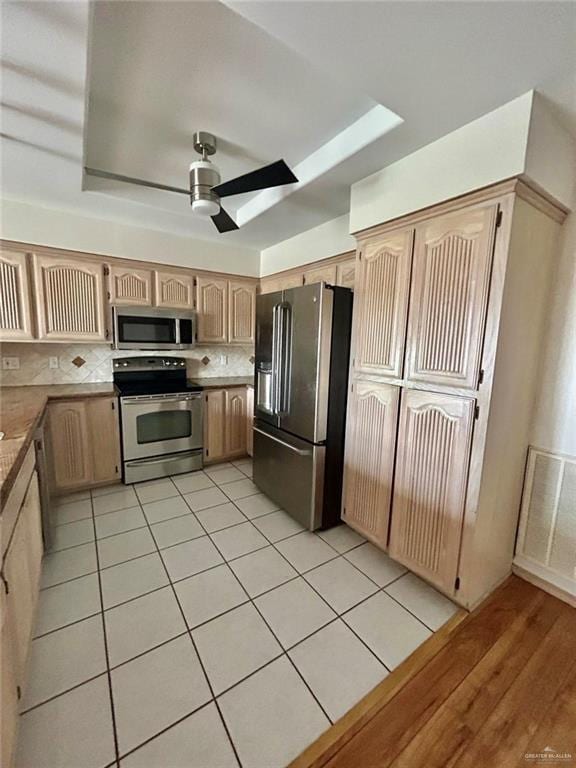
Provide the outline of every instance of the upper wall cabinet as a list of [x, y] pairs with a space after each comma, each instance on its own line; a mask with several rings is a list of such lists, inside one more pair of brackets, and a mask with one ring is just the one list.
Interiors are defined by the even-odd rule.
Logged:
[[267, 278], [263, 278], [260, 285], [261, 293], [269, 293], [297, 287], [303, 285], [303, 275], [298, 273], [299, 274], [290, 274], [282, 276], [275, 275]]
[[224, 279], [217, 279], [197, 277], [197, 300], [198, 324], [197, 341], [207, 343], [226, 343], [228, 328], [228, 281]]
[[111, 302], [119, 304], [141, 306], [150, 306], [152, 303], [152, 271], [121, 266], [117, 267], [113, 266], [110, 269], [110, 286]]
[[323, 281], [331, 285], [336, 284], [337, 270], [337, 266], [333, 264], [307, 270], [304, 274], [304, 284], [306, 285]]
[[355, 258], [351, 258], [351, 259], [337, 264], [336, 273], [336, 284], [339, 286], [354, 289], [355, 285], [356, 262]]
[[421, 225], [416, 229], [413, 272], [413, 283], [408, 332], [407, 379], [470, 388], [477, 387], [498, 208], [495, 204], [439, 217]]
[[413, 239], [413, 229], [389, 233], [370, 240], [363, 245], [357, 263], [354, 317], [355, 338], [354, 367], [356, 372], [383, 375], [399, 378], [402, 374], [402, 370]]
[[103, 263], [35, 255], [34, 260], [35, 296], [39, 338], [51, 341], [106, 341], [108, 334], [105, 321], [104, 304], [104, 268]]
[[180, 273], [162, 272], [155, 270], [155, 302], [157, 306], [174, 308], [191, 309], [194, 307], [194, 278], [192, 274]]
[[228, 287], [229, 310], [228, 317], [229, 326], [228, 331], [228, 343], [236, 343], [253, 344], [255, 340], [255, 306], [256, 288], [254, 284], [234, 281], [230, 281]]
[[2, 250], [0, 254], [0, 339], [6, 341], [14, 341], [33, 338], [32, 329], [29, 286], [26, 254]]

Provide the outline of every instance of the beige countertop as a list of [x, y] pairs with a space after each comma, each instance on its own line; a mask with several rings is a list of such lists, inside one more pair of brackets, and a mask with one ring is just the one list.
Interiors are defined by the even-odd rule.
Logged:
[[0, 387], [0, 431], [4, 433], [4, 437], [0, 442], [0, 509], [2, 508], [9, 494], [33, 437], [36, 428], [44, 412], [48, 400], [109, 396], [116, 393], [112, 382], [99, 384], [47, 385], [37, 385], [4, 387]]
[[254, 376], [248, 376], [246, 377], [209, 377], [193, 379], [189, 380], [189, 383], [194, 385], [203, 387], [205, 389], [224, 388], [246, 386], [253, 386], [254, 382]]

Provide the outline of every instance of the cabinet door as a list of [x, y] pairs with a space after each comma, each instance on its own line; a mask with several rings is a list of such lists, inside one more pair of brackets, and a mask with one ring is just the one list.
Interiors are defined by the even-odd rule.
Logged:
[[246, 387], [225, 390], [225, 412], [226, 416], [225, 425], [225, 452], [228, 457], [237, 456], [246, 454], [246, 426], [247, 398]]
[[106, 341], [108, 335], [105, 322], [104, 308], [103, 265], [99, 263], [86, 261], [43, 256], [34, 256], [35, 291], [39, 338], [54, 341]]
[[206, 462], [211, 462], [221, 460], [225, 455], [225, 390], [210, 390], [205, 393], [204, 426], [204, 457]]
[[92, 468], [91, 464], [92, 454], [89, 438], [89, 432], [86, 403], [82, 401], [72, 401], [70, 402], [58, 402], [49, 404], [49, 429], [51, 452], [53, 483], [56, 490], [64, 490], [89, 485], [92, 479]]
[[255, 303], [256, 289], [255, 284], [231, 281], [228, 286], [229, 308], [228, 316], [229, 320], [228, 339], [230, 343], [240, 343], [250, 345], [255, 342]]
[[347, 432], [346, 439], [343, 506], [342, 519], [382, 548], [387, 546], [388, 528], [392, 489], [398, 410], [399, 388], [385, 383], [368, 381], [354, 381], [348, 402]]
[[494, 205], [439, 217], [417, 227], [415, 240], [412, 295], [409, 318], [407, 368], [406, 377], [412, 380], [432, 382], [467, 388], [477, 388], [498, 206]]
[[387, 234], [366, 242], [363, 246], [357, 264], [354, 317], [355, 348], [354, 355], [354, 366], [356, 371], [400, 378], [402, 373], [413, 238], [413, 229]]
[[87, 426], [92, 457], [91, 465], [92, 469], [92, 482], [96, 484], [112, 483], [120, 479], [120, 443], [117, 400], [115, 397], [94, 397], [86, 401]]
[[152, 305], [152, 271], [148, 270], [136, 269], [128, 267], [116, 267], [112, 266], [110, 269], [110, 290], [112, 303], [125, 305], [148, 306]]
[[192, 274], [180, 274], [156, 271], [155, 274], [155, 304], [160, 307], [191, 309], [194, 307], [194, 278]]
[[246, 408], [247, 412], [246, 417], [246, 428], [247, 432], [246, 437], [246, 451], [249, 456], [253, 456], [253, 430], [254, 408], [254, 387], [247, 387], [247, 397]]
[[475, 400], [414, 390], [403, 390], [400, 417], [390, 541], [390, 555], [416, 573], [449, 593], [453, 592], [457, 573], [468, 473], [470, 445]]
[[228, 319], [228, 303], [227, 298], [228, 282], [224, 280], [197, 277], [197, 296], [198, 330], [197, 338], [199, 342], [227, 343]]
[[321, 282], [323, 281], [331, 285], [336, 284], [336, 279], [337, 269], [336, 265], [326, 265], [326, 266], [309, 269], [304, 273], [304, 284], [308, 285], [309, 284]]
[[14, 633], [15, 629], [9, 610], [9, 600], [3, 587], [0, 591], [0, 695], [1, 711], [2, 715], [0, 719], [0, 764], [9, 768], [13, 765], [14, 748], [16, 743], [19, 717], [16, 642]]
[[354, 289], [355, 285], [356, 262], [355, 257], [347, 261], [337, 264], [336, 284], [339, 286]]
[[272, 276], [262, 279], [260, 285], [260, 293], [269, 293], [296, 287], [303, 285], [303, 274], [297, 273], [295, 274], [280, 276]]
[[11, 624], [10, 633], [12, 637], [17, 686], [24, 690], [26, 661], [33, 627], [33, 622], [37, 596], [42, 554], [42, 538], [37, 474], [34, 472], [20, 512], [6, 556], [3, 567], [4, 576], [9, 588], [7, 604], [7, 621]]
[[1, 250], [0, 255], [0, 339], [7, 341], [33, 338], [31, 315], [31, 309], [26, 254]]

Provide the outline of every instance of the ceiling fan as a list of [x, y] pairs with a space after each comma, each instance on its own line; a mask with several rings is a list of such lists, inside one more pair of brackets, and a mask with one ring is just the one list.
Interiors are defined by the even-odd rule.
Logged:
[[284, 161], [280, 160], [220, 184], [219, 169], [207, 158], [216, 152], [217, 140], [212, 134], [205, 132], [195, 132], [193, 140], [194, 150], [200, 154], [202, 159], [190, 163], [190, 188], [186, 189], [135, 178], [115, 173], [87, 167], [83, 168], [87, 175], [188, 195], [191, 199], [192, 211], [202, 216], [210, 216], [220, 234], [240, 228], [219, 203], [221, 198], [233, 195], [265, 189], [297, 182], [297, 178]]

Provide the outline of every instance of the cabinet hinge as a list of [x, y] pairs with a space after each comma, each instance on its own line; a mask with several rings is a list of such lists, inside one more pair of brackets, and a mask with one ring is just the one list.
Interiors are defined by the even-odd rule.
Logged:
[[1, 579], [4, 586], [5, 593], [9, 595], [10, 590], [9, 588], [9, 584], [4, 575], [3, 571], [0, 571], [0, 579]]
[[474, 418], [476, 421], [479, 417], [479, 413], [480, 409], [478, 405], [475, 406], [474, 414]]
[[113, 399], [111, 402], [111, 409], [114, 410], [115, 410], [115, 403]]
[[[105, 276], [109, 276], [110, 274], [110, 269], [108, 266], [104, 266], [104, 274]], [[110, 296], [110, 294], [107, 295]]]
[[500, 227], [502, 222], [503, 214], [502, 210], [499, 210], [497, 214], [496, 224], [496, 228], [498, 228]]
[[483, 383], [484, 379], [484, 369], [482, 369], [479, 371], [478, 384], [479, 384]]
[[16, 687], [17, 697], [17, 699], [20, 700], [22, 695], [21, 688], [18, 684]]
[[111, 294], [110, 291], [107, 291], [107, 298], [109, 302], [111, 298]]
[[352, 394], [354, 391], [354, 386], [355, 385], [351, 384], [350, 391]]
[[117, 464], [115, 467], [115, 473], [118, 474], [119, 474], [119, 468]]
[[456, 591], [459, 590], [460, 586], [460, 577], [457, 577], [455, 581], [455, 589]]
[[105, 338], [108, 339], [109, 339], [110, 335], [110, 333], [109, 329], [106, 329], [105, 334]]

